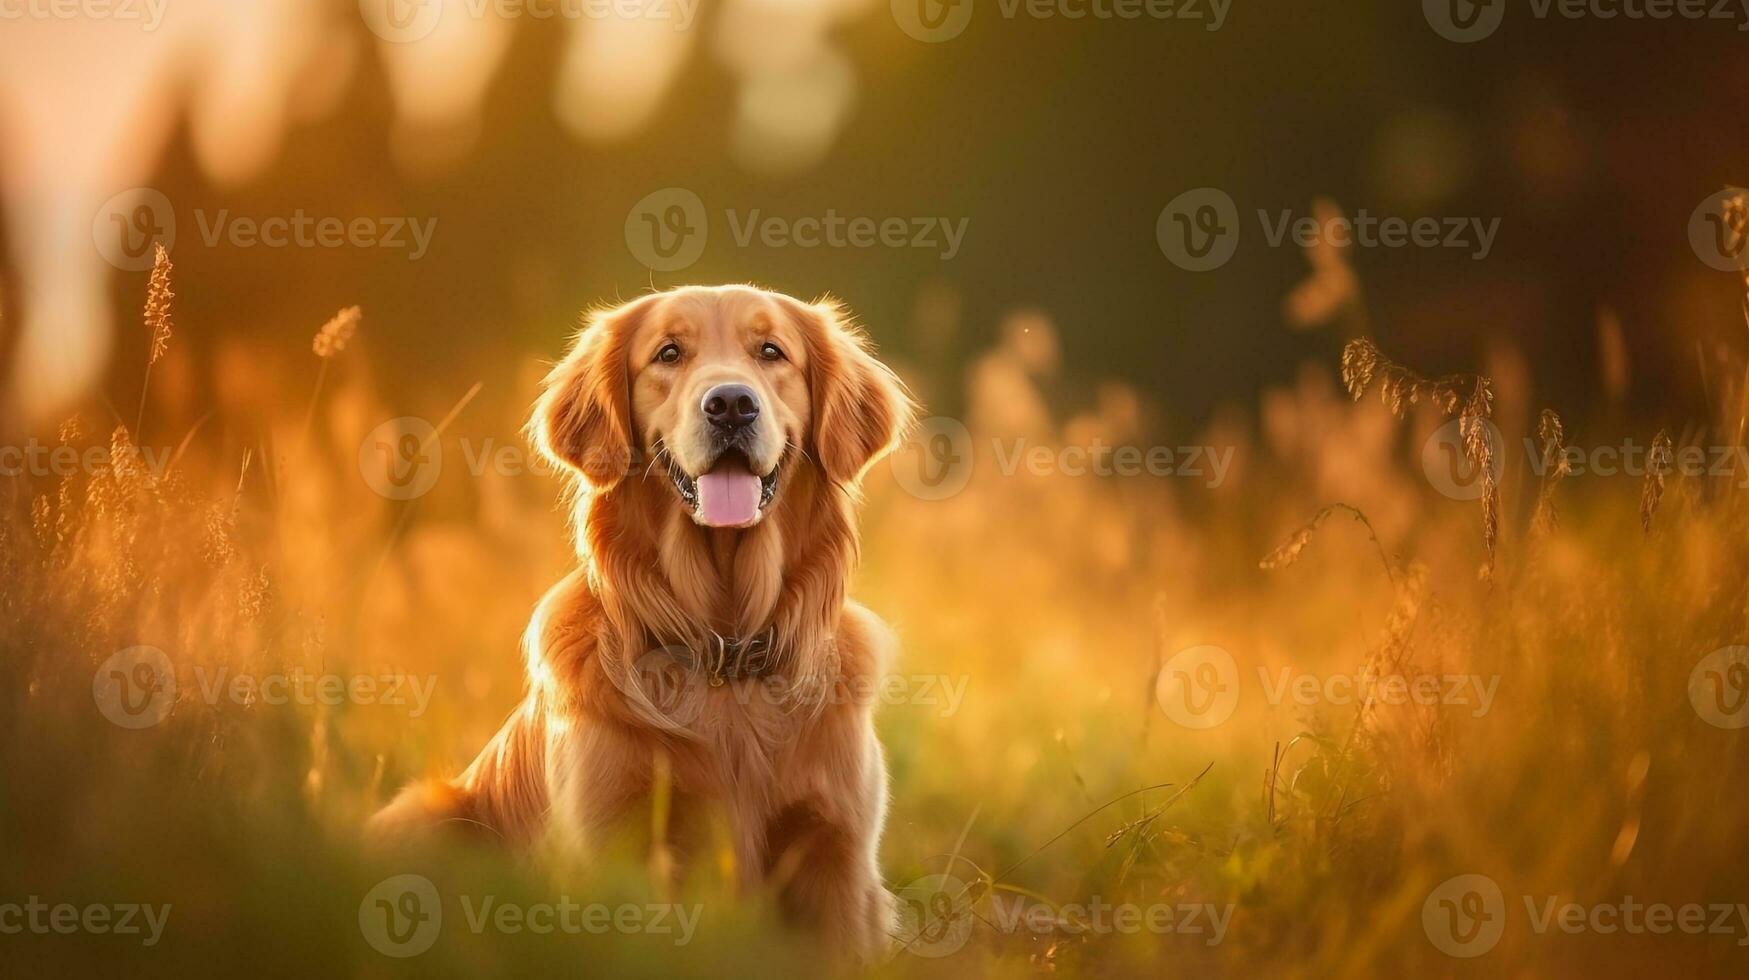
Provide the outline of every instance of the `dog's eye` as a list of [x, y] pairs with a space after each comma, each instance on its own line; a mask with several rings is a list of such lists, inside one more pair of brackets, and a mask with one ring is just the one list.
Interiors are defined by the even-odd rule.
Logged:
[[680, 358], [681, 354], [681, 350], [677, 344], [673, 343], [667, 343], [656, 353], [656, 361], [666, 364], [672, 364], [677, 362]]
[[776, 361], [783, 360], [785, 356], [782, 350], [774, 344], [769, 342], [764, 342], [759, 349], [759, 355], [763, 360], [770, 361]]

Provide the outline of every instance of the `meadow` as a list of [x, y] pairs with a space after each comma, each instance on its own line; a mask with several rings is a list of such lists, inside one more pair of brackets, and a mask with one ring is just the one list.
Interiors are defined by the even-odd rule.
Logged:
[[[1680, 472], [1685, 449], [1744, 446], [1745, 364], [1707, 365], [1710, 418], [1659, 431], [1590, 406], [1538, 405], [1522, 371], [1424, 377], [1368, 341], [1171, 443], [1226, 467], [1126, 475], [1100, 447], [1154, 447], [1161, 425], [1146, 392], [1107, 382], [1064, 411], [1056, 328], [1045, 313], [1016, 312], [963, 374], [899, 364], [924, 403], [962, 406], [869, 476], [857, 596], [896, 626], [903, 653], [878, 717], [893, 782], [882, 866], [906, 913], [880, 976], [1742, 975], [1749, 958], [1749, 752], [1749, 661], [1728, 651], [1749, 642], [1749, 472]], [[42, 470], [7, 478], [0, 532], [0, 901], [168, 904], [156, 941], [87, 928], [0, 935], [5, 975], [163, 974], [709, 976], [820, 975], [825, 961], [780, 925], [767, 898], [732, 895], [726, 855], [704, 855], [670, 888], [657, 801], [649, 840], [623, 842], [581, 869], [461, 843], [388, 855], [361, 846], [361, 821], [406, 780], [463, 766], [515, 704], [523, 682], [519, 638], [534, 600], [572, 561], [555, 480], [516, 449], [538, 366], [410, 408], [381, 395], [367, 309], [318, 325], [307, 361], [228, 363], [231, 379], [193, 427], [169, 429], [150, 391], [100, 404], [43, 437]], [[401, 901], [400, 875], [420, 875], [440, 893], [441, 929], [417, 956], [390, 956], [368, 922], [378, 900]], [[147, 287], [146, 324], [161, 391], [178, 354], [168, 263]], [[1560, 461], [1628, 440], [1643, 448], [1644, 475], [1582, 472]], [[623, 925], [542, 931], [535, 924], [570, 903], [639, 910]], [[1460, 500], [1435, 485], [1440, 432], [1457, 432]], [[444, 463], [417, 494], [395, 467], [436, 454]], [[649, 917], [652, 905], [698, 914], [685, 937]], [[428, 433], [379, 424], [404, 414], [429, 419]]]

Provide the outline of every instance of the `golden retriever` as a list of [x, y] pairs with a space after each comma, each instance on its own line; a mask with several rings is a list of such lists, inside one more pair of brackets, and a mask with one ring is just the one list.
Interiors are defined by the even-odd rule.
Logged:
[[891, 636], [876, 616], [846, 597], [846, 581], [858, 551], [853, 509], [863, 471], [897, 443], [912, 417], [912, 401], [833, 300], [813, 303], [746, 286], [676, 288], [593, 314], [548, 378], [529, 425], [536, 449], [573, 477], [578, 568], [542, 598], [525, 635], [529, 688], [524, 701], [470, 766], [455, 780], [411, 786], [371, 821], [379, 839], [446, 822], [483, 826], [508, 841], [526, 845], [540, 837], [582, 852], [630, 820], [650, 824], [648, 801], [659, 772], [671, 779], [675, 824], [711, 811], [727, 819], [740, 884], [775, 889], [785, 914], [837, 949], [867, 960], [886, 946], [893, 912], [876, 863], [886, 804], [885, 762], [873, 728], [870, 696], [892, 656]]

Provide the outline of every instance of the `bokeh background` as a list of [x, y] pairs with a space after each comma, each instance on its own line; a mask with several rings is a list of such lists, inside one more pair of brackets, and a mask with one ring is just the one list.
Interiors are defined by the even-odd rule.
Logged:
[[[470, 847], [383, 856], [359, 847], [358, 824], [404, 781], [464, 766], [517, 702], [524, 680], [517, 644], [534, 602], [574, 561], [551, 475], [472, 461], [516, 445], [537, 380], [587, 307], [679, 283], [741, 281], [844, 300], [927, 407], [971, 438], [957, 491], [939, 498], [915, 479], [940, 457], [927, 441], [870, 472], [857, 595], [897, 627], [903, 675], [961, 685], [963, 701], [903, 700], [880, 712], [894, 795], [882, 869], [895, 892], [942, 873], [962, 880], [980, 920], [940, 958], [896, 953], [892, 975], [1420, 975], [1742, 973], [1744, 936], [1535, 933], [1519, 899], [1733, 904], [1749, 898], [1747, 666], [1707, 675], [1708, 658], [1749, 642], [1745, 470], [1686, 477], [1536, 474], [1520, 447], [1558, 413], [1565, 445], [1746, 448], [1744, 277], [1705, 263], [1690, 239], [1701, 204], [1746, 176], [1749, 93], [1737, 20], [1543, 19], [1514, 2], [1491, 37], [1457, 44], [1434, 28], [1439, 3], [1232, 3], [1218, 31], [1201, 19], [1040, 19], [977, 0], [956, 36], [920, 41], [910, 5], [852, 0], [703, 0], [683, 31], [661, 17], [545, 19], [457, 0], [165, 0], [127, 15], [0, 17], [0, 446], [96, 448], [102, 465], [4, 476], [0, 503], [0, 899], [169, 902], [170, 928], [152, 951], [110, 935], [0, 937], [0, 962], [25, 974], [132, 973], [757, 975], [819, 968], [818, 954], [702, 860], [679, 887], [707, 911], [699, 940], [683, 950], [652, 936], [542, 937], [462, 930], [453, 896], [671, 898], [652, 879], [663, 841], [632, 842], [578, 873]], [[992, 892], [1047, 902], [1213, 903], [1232, 915], [1225, 938], [1000, 931], [989, 923]], [[1269, 246], [1257, 211], [1498, 220], [1493, 249]], [[783, 217], [943, 218], [967, 229], [951, 260], [935, 249], [738, 246], [728, 212]], [[354, 700], [327, 706], [201, 695], [216, 672], [410, 673], [435, 683], [427, 711]], [[1271, 701], [1259, 679], [1284, 671], [1325, 679], [1367, 671], [1493, 679], [1492, 707]], [[429, 249], [241, 246], [203, 242], [202, 223], [299, 214], [431, 226]], [[1046, 448], [1200, 446], [1231, 455], [1225, 477], [1108, 477], [1002, 468], [1015, 439]], [[439, 946], [406, 961], [383, 955], [359, 917], [374, 885], [416, 871], [452, 898]], [[1456, 499], [1428, 455], [1485, 376], [1505, 462], [1488, 500]], [[1234, 200], [1241, 224], [1233, 259], [1205, 273], [1174, 265], [1155, 232], [1168, 201], [1208, 186]], [[1443, 881], [1477, 873], [1499, 883], [1505, 935], [1474, 961], [1449, 955], [1423, 917]], [[131, 731], [105, 717], [93, 689], [120, 650], [163, 650], [177, 682], [159, 724]], [[684, 269], [652, 270], [627, 232], [647, 196], [679, 187], [709, 209], [708, 238]], [[1227, 652], [1241, 694], [1231, 718], [1205, 730], [1174, 713], [1176, 657], [1210, 645]], [[430, 426], [445, 463], [416, 494], [383, 473], [383, 423], [408, 417]], [[1433, 381], [1396, 412], [1378, 394], [1393, 370], [1343, 378], [1344, 345], [1359, 340]], [[155, 284], [149, 236], [176, 221]], [[142, 469], [134, 445], [173, 461]]]
[[[374, 343], [400, 366], [391, 383], [466, 387], [511, 353], [552, 350], [559, 329], [587, 304], [681, 281], [755, 281], [800, 294], [839, 293], [876, 331], [887, 350], [934, 363], [964, 361], [1014, 306], [1037, 306], [1058, 320], [1071, 373], [1145, 385], [1176, 424], [1198, 425], [1224, 400], [1247, 399], [1334, 346], [1326, 336], [1283, 333], [1282, 299], [1307, 271], [1297, 248], [1264, 246], [1254, 211], [1307, 213], [1320, 195], [1351, 213], [1499, 218], [1501, 231], [1486, 262], [1461, 249], [1372, 249], [1356, 256], [1375, 327], [1406, 355], [1455, 371], [1478, 365], [1490, 341], [1513, 343], [1554, 398], [1569, 406], [1586, 396], [1600, 307], [1612, 311], [1638, 367], [1631, 396], [1653, 406], [1689, 389], [1695, 346], [1716, 343], [1737, 298], [1684, 248], [1691, 209], [1739, 176], [1749, 84], [1735, 66], [1742, 39], [1735, 21], [1539, 19], [1515, 7], [1491, 38], [1464, 45], [1442, 39], [1416, 3], [1233, 4], [1217, 32], [1204, 20], [1009, 19], [989, 0], [951, 40], [925, 44], [902, 32], [890, 6], [868, 0], [703, 2], [684, 31], [676, 20], [506, 17], [459, 2], [408, 5], [441, 14], [422, 41], [396, 43], [374, 34], [349, 0], [167, 1], [155, 31], [127, 21], [7, 20], [0, 46], [1, 201], [8, 287], [1, 352], [17, 406], [40, 413], [139, 367], [140, 331], [126, 330], [127, 280], [94, 253], [88, 228], [111, 195], [142, 185], [161, 190], [180, 219], [177, 264], [203, 285], [183, 298], [179, 327], [205, 357], [231, 342], [272, 357], [302, 348], [309, 325], [354, 302], [371, 314]], [[790, 216], [842, 214], [966, 219], [965, 246], [948, 262], [931, 250], [737, 247], [721, 220], [724, 208]], [[429, 254], [410, 261], [406, 249], [206, 247], [193, 213], [241, 215], [397, 216], [437, 222]], [[1160, 208], [1183, 189], [1221, 187], [1239, 204], [1248, 246], [1216, 274], [1187, 274], [1164, 261], [1153, 232]], [[690, 269], [653, 275], [624, 246], [624, 218], [640, 197], [671, 185], [692, 189], [714, 213], [715, 237]], [[913, 328], [920, 295], [951, 291], [963, 328], [947, 338]]]

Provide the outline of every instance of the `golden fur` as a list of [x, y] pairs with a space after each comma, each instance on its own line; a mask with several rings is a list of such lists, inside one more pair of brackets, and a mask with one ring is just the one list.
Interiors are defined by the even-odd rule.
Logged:
[[[371, 821], [377, 837], [395, 837], [439, 823], [481, 824], [518, 845], [543, 837], [583, 852], [626, 819], [649, 821], [646, 802], [661, 756], [671, 768], [676, 811], [713, 809], [728, 818], [738, 876], [745, 887], [776, 887], [785, 911], [838, 949], [866, 958], [883, 948], [891, 927], [891, 899], [881, 884], [876, 855], [886, 806], [885, 767], [866, 696], [887, 668], [893, 644], [882, 622], [846, 597], [846, 579], [858, 552], [853, 510], [860, 475], [896, 442], [912, 416], [909, 399], [832, 301], [811, 304], [748, 286], [669, 290], [594, 314], [547, 380], [529, 427], [537, 449], [574, 476], [573, 524], [581, 564], [542, 598], [524, 637], [531, 685], [522, 704], [470, 766], [455, 780], [410, 787]], [[695, 524], [664, 470], [669, 460], [696, 474], [699, 390], [725, 380], [752, 385], [765, 407], [751, 464], [779, 472], [776, 495], [750, 528], [713, 528]], [[773, 625], [780, 668], [771, 677], [712, 684], [679, 677], [661, 648], [707, 649], [715, 636], [748, 636]], [[663, 364], [659, 352], [670, 341], [687, 352], [679, 364]], [[781, 361], [760, 356], [766, 342], [782, 349]]]

